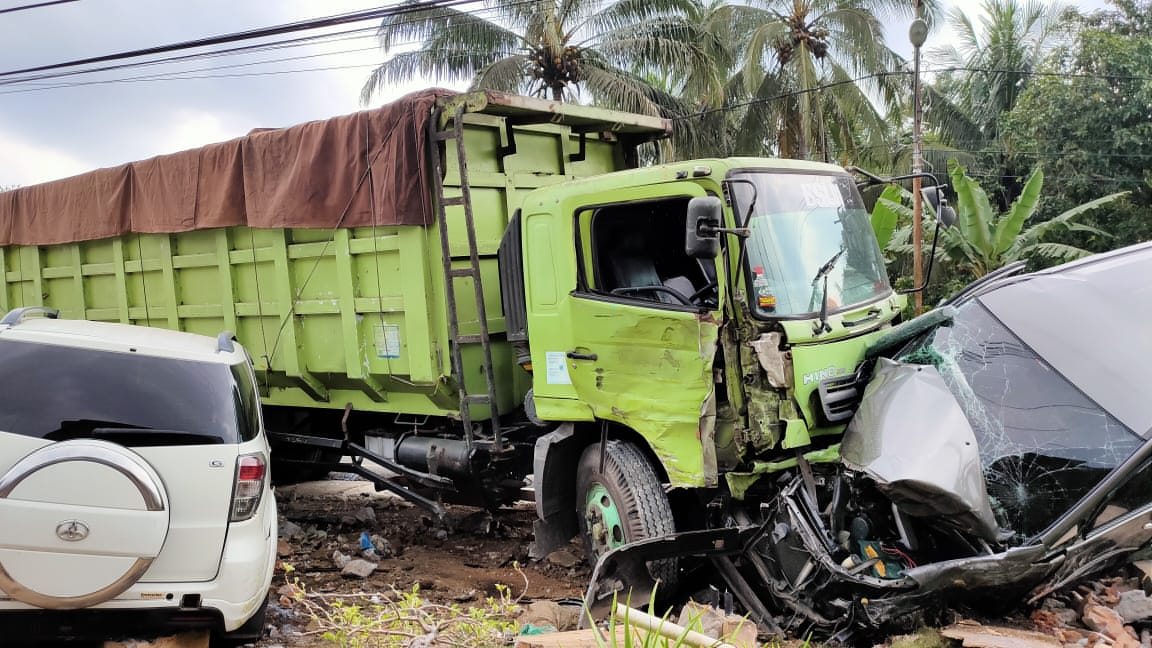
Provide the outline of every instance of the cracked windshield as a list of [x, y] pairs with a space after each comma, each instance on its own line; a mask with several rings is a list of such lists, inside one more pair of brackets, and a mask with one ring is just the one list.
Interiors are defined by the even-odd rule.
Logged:
[[1140, 446], [1141, 439], [1086, 396], [1025, 345], [978, 302], [970, 302], [961, 309], [952, 326], [940, 326], [906, 360], [935, 366], [966, 414], [975, 434], [988, 493], [999, 524], [1021, 540], [1041, 532]]
[[820, 312], [826, 282], [829, 313], [889, 295], [891, 290], [881, 255], [871, 228], [869, 216], [850, 177], [830, 174], [759, 173], [735, 176], [731, 183], [738, 212], [747, 215], [751, 201], [752, 213], [749, 225], [752, 235], [747, 244], [754, 312], [763, 317], [800, 316]]

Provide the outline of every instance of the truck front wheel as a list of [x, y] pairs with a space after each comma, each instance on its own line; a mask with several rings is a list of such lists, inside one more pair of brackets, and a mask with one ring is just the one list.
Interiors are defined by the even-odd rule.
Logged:
[[[624, 441], [608, 441], [601, 462], [601, 443], [595, 443], [586, 448], [581, 456], [577, 472], [577, 500], [579, 522], [590, 564], [608, 551], [635, 541], [672, 534], [675, 529], [670, 503], [655, 471], [643, 453], [634, 444]], [[678, 565], [674, 558], [648, 562], [647, 568], [649, 575], [666, 587], [675, 583]]]

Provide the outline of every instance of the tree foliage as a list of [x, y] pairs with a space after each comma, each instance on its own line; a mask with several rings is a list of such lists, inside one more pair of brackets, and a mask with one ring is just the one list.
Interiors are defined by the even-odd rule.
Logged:
[[483, 12], [467, 12], [418, 0], [406, 0], [401, 6], [410, 9], [384, 18], [376, 34], [387, 59], [369, 75], [360, 97], [367, 104], [383, 87], [423, 76], [442, 81], [469, 81], [472, 89], [490, 89], [546, 97], [557, 101], [574, 99], [583, 92], [600, 105], [644, 114], [663, 115], [684, 105], [678, 97], [647, 82], [642, 74], [652, 70], [676, 70], [691, 82], [684, 89], [715, 88], [708, 52], [714, 47], [707, 34], [688, 18], [696, 7], [691, 0], [520, 0], [516, 2], [486, 0]]
[[965, 154], [966, 160], [981, 175], [989, 178], [988, 187], [994, 188], [999, 206], [1006, 207], [1022, 189], [1018, 179], [1032, 166], [1020, 164], [1001, 150], [1002, 116], [1014, 107], [1022, 94], [1035, 79], [1033, 74], [1047, 55], [1067, 37], [1067, 30], [1060, 16], [1061, 8], [1047, 6], [1038, 0], [984, 0], [980, 5], [982, 16], [977, 22], [959, 6], [948, 15], [949, 25], [958, 37], [956, 45], [930, 50], [934, 63], [947, 68], [926, 91], [926, 120], [941, 142], [954, 148], [953, 154]]
[[1152, 1], [1117, 0], [1115, 9], [1083, 18], [1075, 40], [1057, 51], [1041, 69], [1050, 75], [1035, 79], [1004, 118], [1004, 141], [1010, 157], [1017, 165], [1043, 165], [1053, 179], [1046, 206], [1040, 212], [1041, 219], [1111, 191], [1131, 190], [1131, 199], [1090, 215], [1087, 222], [1114, 235], [1108, 242], [1074, 233], [1064, 233], [1059, 240], [1097, 250], [1152, 238], [1152, 117], [1152, 9]]
[[[951, 182], [956, 192], [956, 208], [958, 219], [955, 227], [940, 230], [935, 262], [944, 265], [950, 275], [964, 283], [977, 279], [998, 268], [1019, 260], [1027, 260], [1039, 265], [1046, 265], [1073, 260], [1091, 254], [1088, 250], [1052, 239], [1059, 233], [1073, 232], [1107, 239], [1107, 233], [1078, 221], [1085, 215], [1125, 196], [1125, 192], [1114, 193], [1074, 207], [1050, 219], [1035, 222], [1044, 184], [1044, 174], [1038, 167], [1025, 181], [1019, 196], [1006, 210], [1000, 212], [978, 181], [968, 176], [964, 167], [953, 162], [949, 170]], [[880, 198], [875, 211], [895, 213], [905, 223], [911, 222], [911, 213], [904, 200], [896, 200], [894, 195], [887, 193]], [[899, 255], [910, 255], [912, 251], [910, 242], [911, 226], [905, 225], [894, 234], [888, 246], [889, 251]], [[926, 222], [926, 230], [933, 225]]]
[[[739, 125], [742, 152], [758, 154], [771, 153], [783, 157], [817, 159], [851, 159], [862, 147], [883, 146], [888, 129], [884, 112], [898, 107], [905, 84], [899, 72], [902, 61], [885, 43], [882, 20], [892, 18], [911, 19], [913, 3], [890, 0], [764, 0], [740, 9], [746, 36], [740, 43], [734, 90], [751, 101]], [[880, 98], [882, 109], [872, 102], [872, 96]]]

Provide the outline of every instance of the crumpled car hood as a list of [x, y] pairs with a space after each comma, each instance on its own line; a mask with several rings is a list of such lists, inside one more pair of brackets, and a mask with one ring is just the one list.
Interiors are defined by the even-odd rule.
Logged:
[[904, 512], [918, 517], [939, 517], [988, 541], [997, 540], [999, 528], [990, 506], [975, 435], [965, 415], [935, 368], [931, 366], [905, 364], [881, 358], [860, 407], [845, 433], [841, 447], [841, 457], [846, 465], [870, 476], [881, 490]]

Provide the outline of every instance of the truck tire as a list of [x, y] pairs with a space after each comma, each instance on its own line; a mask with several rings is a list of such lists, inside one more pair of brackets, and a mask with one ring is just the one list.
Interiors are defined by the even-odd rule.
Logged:
[[[674, 533], [675, 527], [670, 503], [653, 467], [640, 449], [630, 442], [614, 440], [606, 443], [601, 473], [601, 443], [594, 443], [583, 451], [577, 469], [577, 510], [580, 527], [589, 560], [592, 565], [605, 552], [628, 543]], [[674, 585], [677, 578], [678, 562], [675, 558], [648, 562], [648, 574], [664, 588]]]

